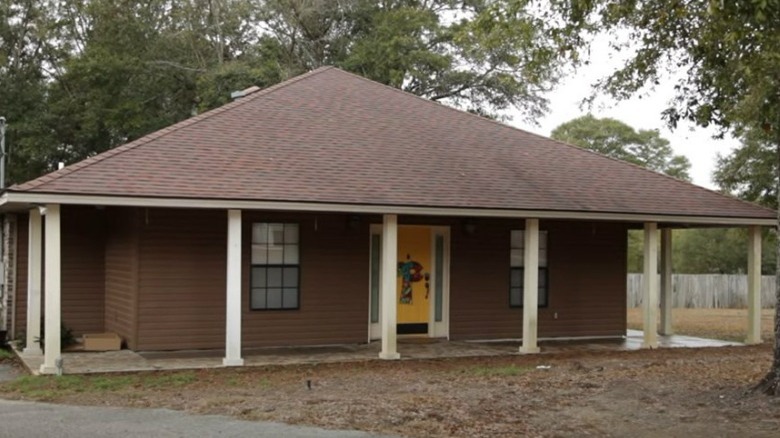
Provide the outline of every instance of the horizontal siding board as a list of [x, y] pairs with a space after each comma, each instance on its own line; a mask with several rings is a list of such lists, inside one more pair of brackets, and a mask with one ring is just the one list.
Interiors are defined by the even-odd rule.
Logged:
[[[626, 227], [622, 224], [543, 221], [540, 228], [549, 232], [548, 268], [549, 272], [549, 307], [539, 309], [539, 337], [572, 336], [617, 336], [625, 334], [626, 320], [625, 282], [626, 250]], [[511, 229], [521, 229], [524, 222], [492, 221], [480, 221], [474, 235], [452, 232], [451, 267], [451, 338], [457, 339], [522, 338], [522, 309], [508, 307], [509, 259], [509, 238]]]
[[137, 324], [137, 270], [138, 262], [137, 239], [137, 218], [138, 210], [131, 208], [111, 208], [108, 213], [110, 228], [107, 236], [105, 249], [106, 265], [106, 308], [104, 314], [106, 330], [119, 334], [125, 341], [129, 348], [137, 348], [136, 332]]
[[[61, 218], [61, 321], [77, 336], [92, 332], [102, 332], [104, 328], [103, 314], [105, 302], [104, 297], [104, 252], [105, 228], [103, 212], [92, 207], [74, 206], [62, 206]], [[28, 268], [28, 237], [29, 215], [19, 215], [17, 249], [17, 286], [16, 327], [17, 333], [26, 332], [26, 324]], [[42, 290], [42, 307], [45, 300], [45, 290]], [[45, 271], [42, 279], [45, 281]]]
[[16, 269], [15, 312], [15, 334], [26, 333], [27, 316], [28, 270], [28, 255], [29, 245], [28, 240], [29, 218], [29, 214], [18, 214], [17, 219], [16, 260], [17, 265]]
[[[345, 215], [244, 212], [242, 265], [242, 335], [244, 347], [364, 342], [367, 336], [369, 223], [379, 218], [366, 218], [357, 229], [349, 229]], [[162, 349], [224, 348], [226, 216], [225, 211], [148, 210], [140, 226], [139, 306], [138, 323], [140, 349]], [[550, 306], [540, 310], [540, 336], [577, 336], [620, 335], [625, 333], [625, 262], [626, 252], [625, 225], [604, 223], [543, 222], [543, 228], [550, 231]], [[401, 222], [443, 224], [452, 226], [451, 263], [451, 334], [453, 339], [522, 337], [522, 309], [508, 306], [509, 250], [509, 232], [523, 223], [506, 220], [481, 220], [475, 235], [462, 234], [458, 220], [402, 217]], [[301, 284], [300, 309], [284, 311], [254, 311], [249, 308], [250, 252], [251, 226], [252, 222], [295, 222], [301, 226]]]
[[[368, 224], [364, 222], [358, 230], [347, 229], [347, 216], [244, 212], [242, 263], [242, 334], [244, 347], [350, 342], [363, 342], [367, 336], [368, 269], [351, 269], [355, 266], [368, 266]], [[225, 327], [226, 215], [224, 211], [158, 210], [149, 210], [147, 221], [141, 225], [139, 285], [139, 349], [223, 348]], [[299, 310], [273, 311], [254, 311], [249, 309], [250, 252], [252, 222], [296, 222], [301, 226], [301, 290]]]

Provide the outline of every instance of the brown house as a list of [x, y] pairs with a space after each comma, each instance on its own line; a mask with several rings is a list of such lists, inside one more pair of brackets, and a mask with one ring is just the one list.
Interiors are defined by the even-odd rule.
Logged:
[[[455, 339], [523, 339], [522, 353], [537, 352], [537, 338], [622, 337], [626, 332], [626, 230], [645, 227], [646, 271], [655, 272], [659, 230], [662, 235], [662, 277], [645, 276], [645, 345], [656, 346], [656, 311], [662, 300], [662, 332], [670, 330], [668, 288], [670, 228], [696, 226], [751, 226], [751, 313], [758, 314], [757, 276], [760, 257], [760, 226], [772, 226], [776, 213], [691, 184], [428, 101], [333, 68], [323, 68], [264, 90], [250, 92], [236, 101], [42, 177], [7, 189], [0, 200], [1, 209], [16, 218], [10, 254], [10, 329], [28, 334], [27, 354], [45, 354], [41, 372], [54, 373], [60, 353], [59, 322], [79, 333], [116, 332], [132, 350], [225, 349], [224, 365], [242, 365], [242, 347], [382, 342], [381, 358], [397, 358], [396, 336], [408, 334]], [[46, 327], [44, 353], [34, 345], [44, 312]], [[758, 318], [752, 318], [748, 341], [758, 342]]]

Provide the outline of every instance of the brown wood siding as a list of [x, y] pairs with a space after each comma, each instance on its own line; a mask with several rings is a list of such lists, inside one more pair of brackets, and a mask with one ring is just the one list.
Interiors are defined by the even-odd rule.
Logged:
[[220, 348], [224, 346], [225, 317], [226, 241], [226, 211], [140, 209], [138, 332], [137, 349], [145, 350]]
[[[104, 331], [103, 315], [104, 311], [104, 236], [105, 232], [103, 212], [92, 207], [64, 206], [61, 211], [61, 258], [61, 277], [62, 323], [73, 331], [74, 335], [79, 336], [85, 333]], [[16, 323], [17, 333], [26, 331], [26, 316], [28, 269], [28, 235], [29, 219], [28, 215], [19, 214], [17, 248], [18, 254]], [[45, 300], [45, 289], [42, 284], [42, 307]]]
[[[368, 222], [363, 220], [353, 229], [348, 226], [348, 216], [335, 214], [311, 215], [295, 215], [250, 213], [245, 215], [244, 234], [245, 241], [243, 257], [247, 262], [243, 275], [243, 346], [248, 347], [279, 345], [304, 345], [365, 342], [368, 336], [369, 260], [370, 235]], [[300, 228], [300, 310], [250, 310], [249, 293], [250, 272], [248, 263], [250, 256], [251, 226], [252, 222], [277, 222], [298, 223]]]
[[[626, 260], [627, 242], [625, 225], [612, 223], [542, 222], [541, 229], [548, 231], [549, 306], [539, 309], [539, 337], [624, 336], [626, 327]], [[518, 338], [522, 336], [522, 309], [509, 307], [509, 242], [511, 229], [521, 229], [522, 221], [480, 221], [473, 236], [453, 229], [451, 249], [451, 338], [456, 339], [485, 339]]]
[[62, 277], [62, 323], [73, 331], [75, 335], [79, 336], [85, 333], [99, 333], [104, 331], [104, 290], [105, 286], [104, 267], [105, 230], [104, 221], [104, 211], [93, 207], [63, 206], [61, 219], [62, 251], [61, 273]]
[[29, 215], [21, 213], [17, 217], [17, 237], [16, 242], [17, 262], [16, 279], [15, 302], [15, 332], [18, 338], [19, 334], [26, 333], [26, 325], [27, 317], [26, 313], [27, 307], [28, 264], [28, 239]]
[[[242, 335], [244, 347], [364, 342], [367, 337], [368, 300], [368, 263], [369, 239], [367, 222], [362, 222], [357, 229], [348, 229], [345, 215], [310, 215], [275, 213], [244, 212], [243, 225], [242, 305], [243, 309]], [[151, 350], [224, 348], [225, 331], [226, 244], [227, 214], [223, 211], [172, 210], [152, 209], [142, 212], [140, 245], [138, 350]], [[253, 222], [292, 222], [300, 224], [301, 278], [300, 306], [299, 310], [250, 311], [249, 297], [251, 228]]]
[[137, 348], [136, 328], [137, 324], [138, 268], [138, 229], [137, 218], [138, 210], [131, 208], [112, 208], [107, 211], [107, 219], [110, 232], [107, 234], [105, 250], [105, 308], [104, 317], [105, 331], [118, 333], [132, 350]]

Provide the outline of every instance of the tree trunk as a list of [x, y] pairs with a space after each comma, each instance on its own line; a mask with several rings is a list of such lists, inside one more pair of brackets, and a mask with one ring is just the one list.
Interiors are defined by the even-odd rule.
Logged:
[[778, 255], [775, 274], [776, 278], [776, 300], [774, 324], [774, 338], [773, 359], [771, 367], [767, 374], [754, 389], [769, 395], [775, 396], [780, 395], [780, 138], [775, 134], [776, 148], [776, 158], [775, 169], [776, 173], [775, 186], [778, 203], [778, 223], [776, 231], [778, 237], [777, 239], [776, 250]]

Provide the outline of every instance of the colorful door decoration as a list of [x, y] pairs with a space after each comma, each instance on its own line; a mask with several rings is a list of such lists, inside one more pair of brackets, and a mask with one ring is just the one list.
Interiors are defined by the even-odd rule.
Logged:
[[398, 236], [398, 252], [399, 256], [397, 293], [398, 301], [398, 324], [417, 324], [429, 322], [430, 304], [431, 298], [430, 294], [431, 248], [431, 227], [419, 226], [400, 226]]

